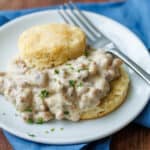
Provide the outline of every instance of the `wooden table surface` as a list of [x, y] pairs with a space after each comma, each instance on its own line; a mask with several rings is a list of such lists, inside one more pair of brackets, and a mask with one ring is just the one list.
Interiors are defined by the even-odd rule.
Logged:
[[[140, 126], [134, 125], [136, 124], [131, 124], [126, 127], [119, 132], [114, 135], [113, 136], [111, 146], [111, 150], [150, 150], [150, 130]], [[17, 9], [28, 8], [39, 7], [57, 4], [63, 3], [66, 0], [0, 0], [0, 10], [5, 9]], [[1, 131], [0, 132], [0, 150], [11, 150], [13, 149], [6, 139]], [[74, 2], [80, 1], [81, 2], [93, 2], [108, 1], [112, 1], [110, 0], [74, 0]], [[113, 0], [116, 1], [118, 0]]]

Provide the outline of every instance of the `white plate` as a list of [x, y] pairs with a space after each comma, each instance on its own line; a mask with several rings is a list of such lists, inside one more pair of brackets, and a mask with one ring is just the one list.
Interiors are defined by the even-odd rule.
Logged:
[[[83, 121], [75, 123], [67, 121], [53, 121], [46, 124], [40, 125], [29, 125], [23, 122], [20, 117], [16, 117], [15, 114], [16, 112], [14, 107], [9, 103], [1, 96], [0, 99], [0, 127], [1, 127], [9, 132], [22, 138], [42, 143], [57, 144], [65, 144], [86, 142], [102, 138], [107, 136], [119, 130], [132, 121], [142, 110], [148, 101], [150, 93], [150, 89], [148, 85], [136, 75], [133, 71], [129, 70], [131, 81], [131, 87], [126, 102], [122, 106], [112, 113], [102, 118], [88, 121]], [[21, 17], [12, 21], [5, 25], [0, 28], [0, 70], [6, 70], [8, 63], [14, 55], [18, 52], [17, 43], [18, 38], [21, 32], [25, 30], [25, 29], [34, 25], [53, 22], [61, 22], [63, 21], [57, 13], [57, 10], [49, 10], [51, 11], [46, 11], [35, 13]], [[88, 17], [106, 34], [120, 47], [120, 49], [148, 71], [150, 71], [150, 58], [148, 53], [145, 47], [137, 37], [126, 28], [114, 21], [110, 19], [100, 15], [89, 12], [85, 12]], [[28, 132], [37, 135], [34, 137], [28, 136]], [[44, 133], [47, 129], [50, 133], [48, 134]], [[54, 132], [50, 131], [51, 128], [55, 128]], [[63, 131], [59, 130], [64, 127]], [[2, 114], [6, 112], [6, 115]]]

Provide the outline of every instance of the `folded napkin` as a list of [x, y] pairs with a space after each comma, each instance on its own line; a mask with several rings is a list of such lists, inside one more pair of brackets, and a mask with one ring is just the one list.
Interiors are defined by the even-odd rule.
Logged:
[[[133, 31], [136, 35], [137, 34], [147, 47], [150, 47], [150, 35], [149, 26], [150, 22], [149, 11], [150, 9], [149, 0], [144, 0], [140, 1], [134, 0], [128, 0], [123, 2], [95, 3], [85, 3], [87, 4], [79, 3], [78, 5], [80, 9], [91, 11], [107, 16], [116, 20], [122, 24], [123, 24]], [[4, 133], [11, 144], [13, 146], [14, 150], [63, 150], [79, 150], [83, 149], [88, 150], [86, 149], [101, 150], [109, 150], [110, 147], [109, 147], [111, 139], [109, 137], [105, 139], [96, 141], [94, 142], [81, 144], [73, 145], [47, 145], [35, 143], [21, 139], [8, 133], [5, 130]], [[15, 18], [20, 16], [38, 11], [40, 11], [57, 8], [57, 6], [53, 6], [51, 7], [39, 8], [33, 9], [14, 11], [0, 11], [0, 25], [2, 25]], [[144, 110], [140, 115], [134, 122], [150, 128], [150, 102], [149, 102]]]

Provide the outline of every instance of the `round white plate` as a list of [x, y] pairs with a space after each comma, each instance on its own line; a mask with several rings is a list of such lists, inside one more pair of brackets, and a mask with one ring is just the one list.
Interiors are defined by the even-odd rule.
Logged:
[[[16, 116], [16, 112], [14, 106], [6, 101], [4, 97], [0, 96], [0, 127], [1, 127], [9, 132], [22, 138], [42, 143], [57, 144], [62, 144], [81, 143], [90, 141], [102, 138], [107, 136], [121, 129], [135, 118], [142, 110], [148, 101], [150, 94], [150, 89], [148, 85], [136, 75], [133, 71], [129, 69], [129, 73], [131, 82], [130, 90], [126, 102], [118, 109], [112, 113], [102, 118], [93, 120], [86, 121], [82, 121], [75, 123], [68, 121], [52, 121], [46, 124], [40, 125], [30, 125], [23, 122], [20, 117]], [[0, 71], [6, 70], [8, 64], [12, 57], [18, 52], [17, 43], [19, 35], [26, 29], [34, 25], [53, 22], [63, 22], [62, 18], [57, 14], [57, 10], [49, 10], [51, 11], [46, 11], [35, 13], [21, 17], [10, 22], [0, 28]], [[100, 15], [89, 12], [85, 12], [95, 25], [106, 34], [119, 46], [121, 50], [148, 71], [150, 71], [150, 57], [145, 47], [137, 37], [126, 28], [114, 21], [110, 19]], [[32, 137], [27, 134], [35, 134], [35, 137]], [[53, 127], [56, 131], [50, 131]], [[49, 133], [45, 132], [49, 131]]]

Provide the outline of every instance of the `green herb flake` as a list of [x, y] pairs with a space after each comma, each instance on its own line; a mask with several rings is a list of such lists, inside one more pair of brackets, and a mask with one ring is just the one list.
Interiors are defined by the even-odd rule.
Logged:
[[71, 65], [70, 68], [71, 70], [75, 70], [74, 69]]
[[83, 69], [78, 69], [77, 72], [79, 72]]
[[27, 123], [32, 124], [34, 123], [33, 119], [29, 118], [27, 121]]
[[84, 54], [87, 58], [89, 55], [89, 51], [85, 50], [84, 53]]
[[63, 129], [65, 128], [60, 128], [61, 131], [65, 130]]
[[76, 82], [75, 80], [69, 80], [69, 85], [73, 87], [75, 86]]
[[7, 114], [4, 112], [1, 114], [4, 116]]
[[65, 65], [70, 66], [72, 65], [68, 63]]
[[38, 124], [43, 124], [44, 120], [43, 122], [43, 117], [42, 119], [41, 117], [37, 119], [36, 122]]
[[78, 87], [82, 87], [83, 85], [83, 83], [81, 82], [76, 86]]
[[69, 111], [64, 111], [64, 115], [69, 115]]
[[15, 115], [17, 118], [19, 116], [16, 112]]
[[35, 136], [34, 134], [28, 133], [28, 136], [32, 137], [36, 137]]
[[59, 70], [57, 69], [55, 69], [54, 72], [55, 74], [59, 74]]
[[24, 110], [26, 111], [24, 112], [32, 112], [32, 108], [28, 108]]
[[88, 70], [88, 69], [87, 65], [86, 67], [82, 68], [82, 70]]
[[50, 132], [47, 130], [44, 132], [47, 134]]
[[77, 72], [82, 72], [80, 71], [88, 70], [88, 68], [86, 67], [84, 68], [78, 69]]
[[88, 59], [90, 61], [94, 61], [92, 59]]
[[49, 96], [49, 92], [47, 90], [43, 90], [39, 93], [41, 94], [39, 95], [41, 99], [43, 99]]
[[51, 128], [50, 131], [53, 132], [55, 131], [55, 128]]
[[55, 77], [54, 79], [55, 83], [57, 80]]

